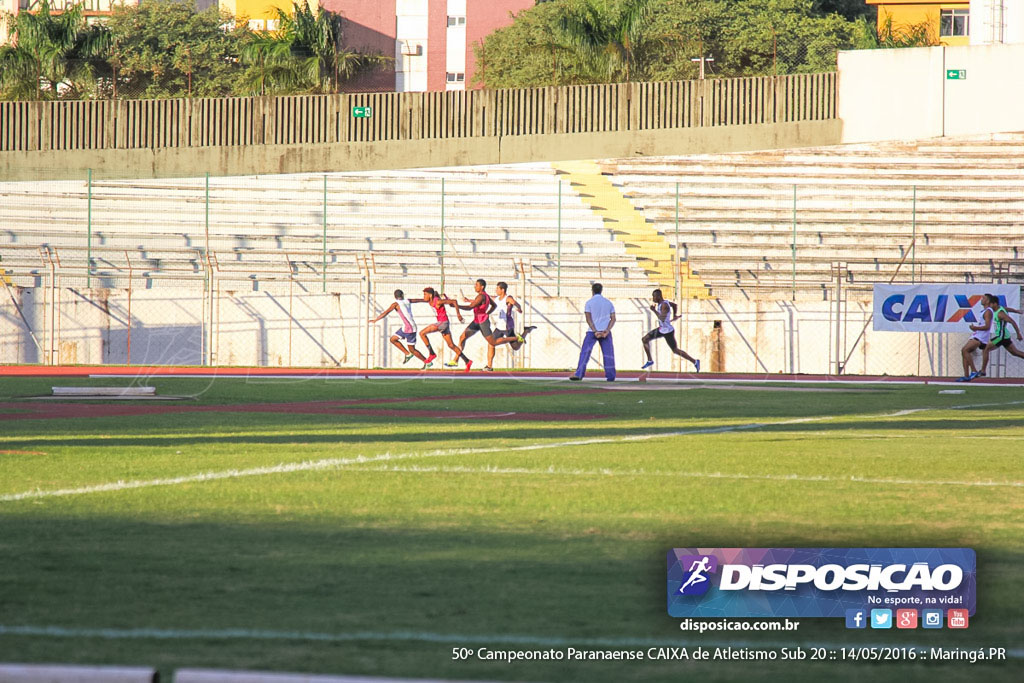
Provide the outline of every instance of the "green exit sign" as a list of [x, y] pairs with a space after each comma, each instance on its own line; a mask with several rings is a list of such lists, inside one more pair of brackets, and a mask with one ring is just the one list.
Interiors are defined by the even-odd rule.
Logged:
[[372, 107], [366, 106], [356, 106], [352, 108], [352, 114], [353, 118], [372, 118], [373, 112]]
[[966, 74], [966, 70], [948, 69], [946, 71], [946, 80], [966, 80], [967, 76]]

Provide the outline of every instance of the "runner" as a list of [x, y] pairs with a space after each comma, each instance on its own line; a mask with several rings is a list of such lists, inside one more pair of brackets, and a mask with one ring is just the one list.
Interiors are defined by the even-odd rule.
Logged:
[[1011, 341], [1010, 326], [1016, 331], [1018, 341], [1024, 340], [1020, 328], [1017, 323], [1008, 313], [1020, 314], [1020, 310], [1007, 307], [1000, 304], [998, 297], [991, 294], [986, 294], [989, 306], [996, 308], [993, 320], [994, 328], [990, 341], [982, 351], [982, 368], [978, 373], [974, 373], [971, 379], [981, 376], [985, 377], [989, 358], [990, 352], [1003, 346], [1011, 355], [1024, 359], [1024, 351], [1017, 349]]
[[[405, 300], [403, 290], [395, 289], [394, 294], [395, 301], [377, 317], [370, 320], [371, 324], [378, 322], [394, 311], [397, 312], [402, 321], [402, 328], [394, 333], [390, 338], [390, 343], [400, 350], [405, 356], [403, 364], [407, 363], [414, 357], [425, 363], [425, 368], [427, 362], [424, 357], [415, 347], [417, 327], [411, 309], [411, 301]], [[408, 343], [408, 349], [402, 342]]]
[[507, 295], [507, 282], [498, 282], [496, 286], [496, 293], [495, 301], [499, 318], [498, 328], [493, 335], [493, 344], [489, 345], [487, 364], [484, 371], [493, 371], [493, 361], [496, 345], [509, 344], [514, 351], [520, 349], [525, 342], [525, 337], [537, 327], [529, 326], [525, 327], [521, 335], [516, 333], [513, 314], [513, 307], [522, 314], [523, 308], [511, 295]]
[[974, 363], [972, 355], [974, 351], [979, 349], [984, 352], [991, 338], [992, 321], [994, 312], [988, 302], [988, 295], [984, 295], [982, 301], [985, 306], [982, 313], [982, 322], [976, 325], [969, 325], [969, 329], [973, 331], [972, 335], [961, 349], [963, 367], [964, 373], [962, 377], [957, 378], [956, 382], [968, 382], [980, 375]]
[[654, 304], [649, 307], [656, 315], [659, 321], [659, 326], [645, 335], [642, 340], [647, 358], [647, 362], [640, 369], [648, 369], [654, 365], [651, 352], [650, 343], [658, 337], [663, 337], [674, 354], [680, 356], [694, 364], [696, 372], [700, 373], [700, 361], [692, 357], [677, 347], [674, 328], [671, 322], [679, 317], [672, 318], [677, 309], [677, 305], [673, 302], [664, 301], [661, 289], [654, 289], [652, 297]]
[[[465, 358], [460, 347], [456, 346], [451, 335], [449, 318], [445, 306], [451, 306], [456, 307], [456, 313], [460, 322], [464, 319], [455, 301], [438, 294], [434, 288], [428, 287], [423, 290], [424, 298], [411, 300], [411, 303], [427, 303], [435, 310], [436, 322], [424, 328], [419, 334], [426, 347], [429, 355], [425, 360], [425, 368], [431, 367], [436, 356], [428, 338], [429, 334], [439, 332], [451, 350], [456, 354], [456, 358]], [[455, 360], [447, 365], [454, 366], [459, 362]]]
[[[493, 332], [490, 325], [489, 317], [496, 307], [495, 301], [485, 292], [486, 284], [485, 279], [477, 279], [473, 286], [477, 296], [471, 300], [463, 296], [463, 300], [470, 303], [463, 305], [458, 305], [457, 309], [473, 311], [473, 320], [465, 329], [460, 337], [459, 346], [464, 349], [466, 340], [478, 331], [482, 333], [489, 346], [493, 346]], [[470, 371], [473, 362], [466, 359], [466, 372]]]

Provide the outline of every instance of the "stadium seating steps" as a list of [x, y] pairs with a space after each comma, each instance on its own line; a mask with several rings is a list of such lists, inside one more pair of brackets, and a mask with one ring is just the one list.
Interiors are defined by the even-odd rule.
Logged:
[[[559, 284], [574, 295], [595, 279], [640, 289], [650, 287], [649, 274], [627, 250], [629, 243], [585, 203], [569, 183], [562, 183], [549, 163], [510, 166], [327, 174], [325, 222], [323, 174], [220, 178], [200, 178], [94, 182], [90, 200], [84, 181], [0, 184], [0, 264], [18, 285], [39, 284], [58, 267], [63, 277], [83, 277], [91, 252], [94, 279], [107, 286], [122, 287], [129, 268], [150, 287], [190, 281], [201, 286], [208, 270], [223, 281], [320, 281], [325, 257], [332, 288], [350, 287], [369, 276], [377, 283], [437, 283], [442, 262], [449, 278], [525, 279], [548, 294]], [[677, 253], [717, 296], [770, 294], [796, 287], [817, 297], [834, 281], [835, 264], [843, 264], [843, 278], [856, 284], [886, 281], [901, 273], [945, 281], [1024, 280], [1024, 133], [969, 139], [946, 139], [782, 151], [605, 160], [598, 165], [665, 240], [658, 253]]]

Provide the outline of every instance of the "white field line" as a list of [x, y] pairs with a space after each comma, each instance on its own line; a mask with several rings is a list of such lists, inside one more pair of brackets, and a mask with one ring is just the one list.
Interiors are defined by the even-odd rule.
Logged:
[[[215, 471], [177, 477], [145, 480], [120, 481], [74, 488], [50, 490], [36, 490], [0, 495], [0, 503], [55, 497], [62, 497], [163, 486], [169, 486], [229, 479], [341, 468], [346, 466], [407, 459], [546, 450], [557, 448], [616, 443], [626, 443], [691, 435], [725, 433], [744, 430], [755, 430], [769, 427], [825, 421], [850, 416], [817, 416], [770, 422], [762, 422], [614, 437], [601, 437], [517, 446], [453, 449], [397, 454], [386, 453], [374, 456], [359, 456], [348, 458], [333, 458], [252, 468]], [[897, 417], [916, 412], [945, 410], [950, 408], [918, 408], [867, 417]], [[1005, 403], [966, 405], [957, 408], [985, 407], [1020, 404], [1023, 400]]]
[[[709, 642], [705, 639], [695, 640], [681, 639], [593, 637], [568, 638], [510, 634], [454, 634], [411, 631], [377, 632], [370, 631], [338, 633], [249, 629], [168, 629], [145, 628], [127, 629], [103, 628], [71, 628], [55, 626], [16, 626], [0, 625], [0, 636], [66, 637], [73, 638], [179, 640], [194, 639], [338, 642], [417, 642], [462, 645], [518, 645], [537, 646], [546, 648], [576, 646], [599, 648], [660, 647], [792, 647], [797, 645], [833, 649], [853, 647], [891, 647], [893, 643], [807, 642], [795, 638], [791, 641], [747, 640]], [[929, 645], [900, 643], [900, 647], [913, 648], [950, 647], [949, 643]], [[1024, 649], [1007, 649], [1007, 658], [1024, 659]], [[975, 644], [964, 644], [962, 649], [971, 650], [980, 648]], [[766, 617], [763, 621], [778, 621]]]
[[168, 486], [228, 479], [331, 469], [376, 462], [423, 458], [544, 450], [556, 448], [649, 440], [699, 434], [710, 434], [762, 428], [769, 426], [833, 419], [829, 416], [768, 423], [755, 423], [616, 437], [601, 437], [516, 446], [452, 449], [397, 454], [387, 453], [375, 456], [358, 456], [347, 458], [333, 458], [243, 469], [215, 471], [177, 477], [145, 480], [119, 481], [75, 488], [51, 490], [36, 490], [0, 495], [0, 503], [52, 497], [60, 497], [161, 486]]
[[753, 475], [737, 473], [705, 472], [678, 472], [598, 469], [594, 470], [549, 468], [545, 469], [451, 466], [443, 467], [392, 466], [354, 467], [346, 471], [413, 473], [499, 474], [572, 476], [587, 477], [642, 477], [759, 480], [786, 482], [843, 483], [943, 486], [993, 487], [1011, 487], [1024, 488], [1024, 482], [1015, 481], [916, 480], [912, 479], [870, 478], [853, 475], [845, 477], [798, 475]]

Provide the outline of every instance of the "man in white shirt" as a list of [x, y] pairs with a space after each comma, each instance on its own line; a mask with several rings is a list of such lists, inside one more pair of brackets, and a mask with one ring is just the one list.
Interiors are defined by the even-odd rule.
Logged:
[[599, 283], [593, 283], [592, 288], [593, 297], [586, 302], [584, 310], [589, 329], [582, 344], [578, 367], [571, 380], [578, 381], [583, 378], [595, 342], [600, 344], [603, 356], [603, 362], [607, 381], [614, 381], [615, 377], [614, 351], [611, 333], [611, 329], [615, 323], [615, 314], [614, 307], [608, 299], [602, 296], [603, 286]]

